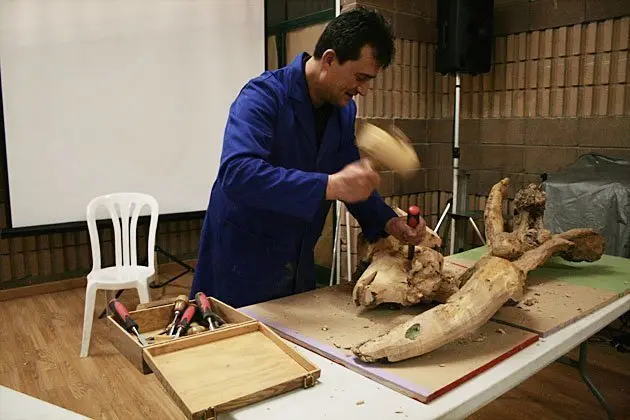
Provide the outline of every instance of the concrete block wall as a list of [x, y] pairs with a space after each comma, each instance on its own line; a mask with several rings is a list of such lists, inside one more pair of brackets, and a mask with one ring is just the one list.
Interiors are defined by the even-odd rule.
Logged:
[[[540, 174], [556, 172], [573, 162], [582, 154], [593, 152], [630, 160], [630, 95], [629, 78], [630, 2], [610, 0], [495, 0], [494, 39], [492, 70], [487, 74], [476, 76], [462, 75], [460, 142], [461, 152], [460, 167], [470, 175], [468, 186], [470, 210], [483, 209], [486, 196], [494, 183], [507, 175], [511, 178], [510, 198], [523, 185], [540, 182]], [[364, 98], [359, 98], [359, 123], [366, 121], [385, 127], [394, 124], [408, 134], [424, 166], [409, 182], [390, 172], [383, 172], [380, 192], [385, 196], [408, 196], [415, 193], [443, 197], [441, 211], [452, 187], [452, 151], [454, 100], [454, 77], [442, 75], [434, 71], [436, 0], [403, 1], [366, 0], [348, 3], [345, 7], [354, 7], [358, 4], [379, 10], [393, 22], [397, 52], [394, 64], [374, 81], [373, 90]], [[435, 225], [436, 210], [424, 209], [431, 227]], [[512, 202], [508, 200], [505, 207], [509, 215]]]
[[[593, 152], [630, 159], [630, 68], [628, 64], [629, 46], [630, 2], [621, 0], [495, 0], [495, 51], [492, 71], [487, 76], [463, 77], [461, 133], [462, 167], [470, 173], [469, 208], [483, 208], [490, 185], [508, 174], [517, 186], [539, 180], [540, 172], [552, 172], [572, 162], [582, 153]], [[344, 10], [360, 4], [379, 9], [393, 22], [398, 52], [393, 66], [375, 81], [374, 90], [365, 98], [359, 100], [359, 118], [384, 126], [394, 124], [410, 135], [424, 168], [409, 181], [388, 172], [382, 174], [381, 194], [391, 199], [423, 194], [424, 213], [434, 225], [448, 195], [451, 183], [451, 148], [454, 95], [453, 79], [434, 72], [436, 0], [342, 0]], [[84, 275], [91, 265], [87, 231], [66, 234], [49, 234], [0, 240], [0, 290]], [[161, 223], [158, 232], [158, 244], [181, 258], [195, 257], [202, 221], [194, 218], [189, 220]], [[0, 164], [0, 228], [6, 227], [6, 167]], [[104, 258], [113, 259], [112, 232], [106, 229], [103, 233]]]
[[[576, 1], [558, 2], [509, 0], [497, 2], [495, 18], [496, 35], [491, 73], [477, 76], [462, 75], [460, 143], [462, 168], [471, 174], [469, 192], [477, 194], [487, 194], [489, 187], [499, 178], [510, 174], [515, 186], [538, 181], [541, 173], [557, 171], [574, 161], [583, 153], [595, 152], [630, 160], [630, 67], [628, 63], [630, 31], [630, 7], [614, 1]], [[448, 191], [452, 183], [452, 152], [454, 97], [454, 77], [441, 75], [434, 70], [435, 38], [432, 32], [418, 29], [411, 37], [406, 25], [415, 21], [415, 28], [422, 28], [429, 22], [434, 25], [435, 10], [426, 6], [434, 2], [380, 1], [359, 2], [380, 10], [394, 21], [397, 54], [393, 65], [374, 81], [373, 88], [367, 96], [358, 100], [360, 118], [384, 127], [394, 124], [411, 136], [424, 167], [411, 182], [384, 172], [381, 192], [385, 196], [435, 190]], [[607, 14], [617, 16], [604, 19]]]

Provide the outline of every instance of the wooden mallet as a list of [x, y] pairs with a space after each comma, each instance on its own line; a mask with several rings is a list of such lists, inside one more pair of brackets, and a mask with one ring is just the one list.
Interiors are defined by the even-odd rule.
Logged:
[[413, 172], [421, 167], [419, 159], [409, 139], [401, 130], [394, 126], [390, 128], [389, 132], [374, 125], [366, 122], [360, 128], [356, 138], [356, 144], [360, 151], [366, 156], [368, 161], [377, 165], [396, 172], [407, 179], [412, 176]]

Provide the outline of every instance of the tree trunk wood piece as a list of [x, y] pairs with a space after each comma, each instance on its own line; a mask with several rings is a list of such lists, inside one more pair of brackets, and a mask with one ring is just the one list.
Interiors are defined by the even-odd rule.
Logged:
[[444, 271], [442, 255], [429, 248], [416, 248], [416, 255], [413, 262], [407, 261], [404, 244], [397, 244], [394, 239], [388, 238], [368, 247], [369, 265], [355, 286], [353, 293], [355, 304], [370, 307], [387, 302], [409, 305], [425, 300], [445, 302], [395, 327], [387, 333], [357, 345], [352, 350], [357, 357], [366, 362], [385, 360], [395, 362], [422, 355], [470, 334], [485, 323], [508, 301], [520, 301], [523, 295], [527, 274], [544, 263], [555, 254], [570, 261], [597, 261], [604, 252], [604, 241], [600, 235], [589, 229], [575, 229], [555, 235], [544, 229], [542, 222], [546, 197], [541, 188], [533, 184], [518, 192], [515, 198], [516, 215], [513, 232], [504, 232], [503, 205], [510, 179], [506, 178], [493, 186], [486, 204], [484, 215], [489, 252], [468, 269], [456, 276], [448, 276]]
[[413, 262], [407, 259], [407, 246], [390, 237], [383, 239], [372, 246], [368, 246], [367, 255], [361, 259], [371, 261], [366, 270], [362, 273], [353, 290], [353, 299], [356, 305], [370, 308], [385, 303], [394, 303], [406, 306], [414, 305], [422, 301], [434, 301], [443, 302], [452, 294], [458, 290], [453, 277], [443, 272], [443, 256], [433, 248], [440, 245], [439, 237], [432, 231], [425, 236], [421, 245], [416, 245]]
[[508, 261], [497, 257], [490, 257], [475, 265], [474, 274], [461, 290], [451, 296], [446, 302], [431, 309], [394, 328], [384, 335], [361, 344], [352, 351], [364, 362], [373, 362], [383, 359], [393, 362], [403, 360], [429, 352], [466, 335], [482, 325], [514, 294], [522, 290], [525, 274]]
[[525, 252], [541, 245], [551, 237], [550, 232], [543, 227], [543, 218], [546, 200], [546, 195], [539, 185], [531, 184], [516, 194], [514, 201], [516, 212], [514, 219], [514, 230], [510, 232], [504, 232], [504, 220], [502, 212], [502, 204], [507, 194], [507, 188], [509, 184], [509, 179], [505, 178], [492, 187], [484, 213], [484, 221], [486, 225], [486, 232], [490, 254], [513, 261], [517, 259]]

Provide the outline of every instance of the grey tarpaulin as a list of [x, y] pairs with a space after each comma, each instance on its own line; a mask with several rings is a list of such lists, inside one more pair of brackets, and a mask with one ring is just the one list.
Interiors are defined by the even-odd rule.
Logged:
[[584, 154], [574, 163], [558, 173], [548, 175], [547, 180], [542, 184], [547, 196], [544, 224], [553, 234], [573, 228], [593, 228], [605, 237], [606, 245], [605, 254], [630, 258], [630, 162], [597, 154]]

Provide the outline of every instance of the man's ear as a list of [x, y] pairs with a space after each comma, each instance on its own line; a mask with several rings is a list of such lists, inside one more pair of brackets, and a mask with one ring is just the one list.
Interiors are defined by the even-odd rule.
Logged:
[[326, 69], [332, 66], [332, 65], [336, 60], [337, 59], [335, 51], [332, 49], [328, 49], [323, 53], [322, 58], [322, 64], [324, 68], [325, 69]]

